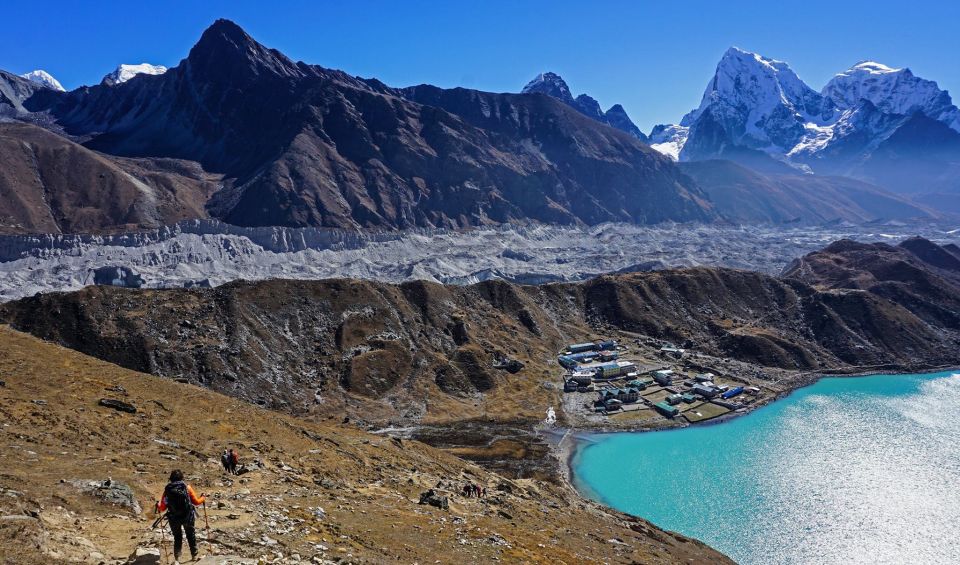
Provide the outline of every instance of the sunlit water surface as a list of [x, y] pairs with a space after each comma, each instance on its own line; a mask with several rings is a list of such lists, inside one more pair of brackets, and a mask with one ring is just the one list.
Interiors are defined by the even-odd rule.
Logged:
[[696, 537], [744, 564], [885, 563], [960, 563], [960, 375], [949, 372], [919, 375], [878, 375], [863, 378], [828, 378], [746, 416], [719, 424], [668, 431], [596, 435], [585, 438], [573, 460], [574, 478], [582, 492], [620, 510], [649, 519], [661, 527]]

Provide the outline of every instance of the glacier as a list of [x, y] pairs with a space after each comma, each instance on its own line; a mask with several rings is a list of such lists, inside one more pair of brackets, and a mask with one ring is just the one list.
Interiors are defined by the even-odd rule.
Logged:
[[497, 226], [464, 230], [423, 229], [404, 231], [366, 232], [313, 228], [242, 228], [211, 220], [195, 220], [144, 232], [101, 236], [56, 234], [0, 237], [0, 302], [44, 292], [75, 290], [94, 283], [94, 270], [104, 267], [127, 267], [141, 275], [149, 288], [216, 286], [232, 281], [276, 278], [307, 279], [346, 277], [392, 282], [423, 280], [452, 284], [470, 284], [492, 278], [524, 284], [576, 281], [608, 273], [641, 271], [705, 265], [744, 269], [776, 274], [793, 259], [842, 238], [893, 243], [916, 234], [941, 243], [960, 241], [956, 225], [906, 225], [894, 222], [865, 225], [840, 224], [824, 226], [753, 226], [693, 224], [661, 224], [650, 226], [615, 224], [580, 227], [531, 224]]

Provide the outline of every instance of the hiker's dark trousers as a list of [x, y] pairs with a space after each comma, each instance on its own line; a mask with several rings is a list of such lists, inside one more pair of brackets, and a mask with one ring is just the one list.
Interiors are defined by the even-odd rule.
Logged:
[[174, 554], [178, 560], [182, 550], [183, 533], [185, 532], [191, 555], [197, 555], [197, 546], [195, 534], [195, 515], [192, 511], [186, 518], [176, 518], [168, 515], [168, 520], [171, 528], [174, 540]]

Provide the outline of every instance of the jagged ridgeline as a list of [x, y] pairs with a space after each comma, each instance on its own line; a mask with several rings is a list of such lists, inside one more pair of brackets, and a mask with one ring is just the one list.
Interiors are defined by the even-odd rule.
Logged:
[[[636, 137], [596, 121], [552, 97], [418, 86], [404, 90], [293, 60], [258, 43], [232, 22], [219, 20], [206, 30], [181, 64], [156, 75], [145, 71], [123, 81], [108, 81], [64, 93], [7, 73], [1, 75], [4, 113], [32, 125], [0, 130], [9, 139], [28, 138], [29, 147], [8, 147], [0, 157], [10, 163], [0, 186], [10, 197], [0, 209], [8, 232], [120, 230], [130, 225], [152, 227], [188, 217], [213, 217], [242, 226], [415, 227], [461, 227], [524, 219], [563, 224], [592, 224], [605, 221], [650, 222], [711, 220], [716, 214], [697, 184]], [[91, 172], [82, 201], [97, 211], [80, 222], [70, 204], [77, 199], [71, 188], [54, 183], [46, 189], [54, 194], [49, 211], [35, 202], [39, 188], [23, 181], [45, 173], [44, 163], [30, 161], [29, 154], [49, 152], [56, 143], [77, 154], [79, 170]], [[66, 136], [62, 139], [34, 131], [38, 123]], [[196, 178], [188, 163], [197, 163], [209, 177]], [[108, 168], [118, 180], [97, 182]], [[108, 207], [120, 194], [122, 206]]]

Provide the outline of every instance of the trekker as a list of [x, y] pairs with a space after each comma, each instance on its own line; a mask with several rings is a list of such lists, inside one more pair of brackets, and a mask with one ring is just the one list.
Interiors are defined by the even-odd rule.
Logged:
[[230, 461], [230, 471], [233, 475], [237, 475], [237, 467], [239, 462], [238, 459], [238, 455], [236, 451], [231, 448], [229, 453]]
[[175, 561], [179, 561], [182, 548], [183, 536], [185, 532], [192, 559], [196, 561], [198, 553], [195, 531], [195, 511], [194, 507], [203, 504], [205, 500], [205, 495], [197, 496], [192, 487], [184, 483], [184, 473], [178, 469], [171, 473], [161, 499], [156, 506], [157, 513], [167, 512], [167, 517], [174, 539], [174, 555]]
[[229, 473], [230, 471], [230, 455], [228, 450], [225, 448], [221, 456], [221, 463], [225, 471]]

